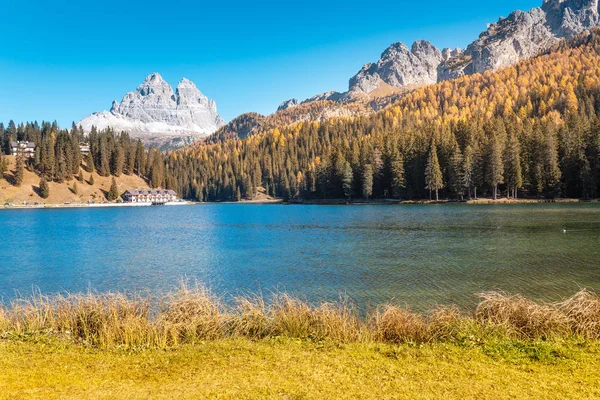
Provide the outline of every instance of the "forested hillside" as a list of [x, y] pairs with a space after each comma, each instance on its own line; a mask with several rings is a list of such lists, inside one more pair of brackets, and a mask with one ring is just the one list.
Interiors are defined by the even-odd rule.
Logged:
[[600, 185], [600, 31], [595, 30], [557, 46], [547, 53], [495, 73], [487, 72], [417, 89], [384, 110], [373, 115], [355, 118], [334, 118], [321, 122], [310, 122], [264, 130], [244, 140], [227, 139], [221, 142], [197, 145], [167, 155], [167, 168], [174, 174], [177, 189], [186, 197], [207, 201], [252, 198], [260, 185], [272, 195], [287, 198], [426, 198], [437, 193], [442, 197], [457, 198], [498, 195], [544, 197], [598, 197]]
[[[154, 149], [146, 150], [139, 140], [133, 140], [125, 133], [117, 134], [110, 130], [98, 132], [94, 129], [89, 135], [84, 135], [82, 130], [73, 124], [71, 130], [60, 129], [56, 123], [36, 122], [17, 125], [11, 120], [5, 128], [0, 122], [0, 181], [3, 177], [14, 187], [19, 187], [26, 183], [28, 187], [26, 191], [19, 191], [4, 189], [0, 199], [7, 199], [12, 196], [20, 200], [38, 200], [22, 196], [31, 192], [32, 180], [28, 173], [35, 172], [40, 178], [33, 183], [38, 186], [37, 193], [42, 198], [48, 198], [52, 187], [56, 188], [63, 194], [59, 197], [63, 202], [69, 189], [73, 195], [77, 195], [77, 185], [79, 184], [79, 194], [88, 194], [93, 189], [102, 192], [106, 186], [106, 199], [115, 201], [123, 191], [117, 186], [118, 193], [109, 190], [105, 177], [138, 176], [138, 179], [116, 179], [126, 186], [135, 185], [136, 188], [145, 187], [146, 182], [154, 187], [167, 186], [167, 182], [173, 182], [173, 178], [165, 169], [165, 156]], [[11, 141], [26, 141], [35, 143], [35, 158], [26, 158], [17, 156], [13, 167], [8, 161], [9, 146]], [[80, 144], [89, 144], [90, 154], [82, 154]], [[94, 189], [94, 174], [97, 181]], [[47, 183], [65, 184], [60, 186]], [[100, 197], [95, 200], [105, 200]], [[71, 196], [77, 198], [82, 196]]]

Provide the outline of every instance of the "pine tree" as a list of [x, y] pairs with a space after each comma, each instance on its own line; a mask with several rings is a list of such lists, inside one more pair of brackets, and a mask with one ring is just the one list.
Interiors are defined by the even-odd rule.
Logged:
[[471, 196], [471, 190], [474, 185], [474, 164], [475, 156], [473, 148], [469, 144], [465, 149], [463, 156], [462, 169], [462, 184], [463, 190], [467, 190], [467, 196], [470, 200]]
[[463, 187], [464, 189], [464, 184], [463, 155], [458, 146], [458, 144], [455, 144], [452, 150], [451, 159], [450, 157], [448, 170], [449, 172], [449, 186], [452, 191], [457, 195], [457, 199], [461, 199], [464, 194]]
[[79, 182], [83, 182], [84, 180], [84, 178], [82, 170], [80, 169], [78, 174], [77, 179]]
[[89, 154], [88, 152], [86, 159], [87, 167], [87, 171], [91, 173], [95, 172], [94, 156], [93, 158], [91, 151]]
[[90, 177], [88, 181], [89, 185], [93, 186], [94, 185], [94, 181], [93, 172], [92, 174], [91, 172]]
[[438, 159], [436, 147], [434, 143], [432, 143], [427, 163], [425, 172], [426, 182], [426, 189], [428, 189], [430, 194], [430, 201], [431, 199], [431, 192], [435, 190], [435, 197], [436, 201], [439, 201], [439, 196], [438, 191], [444, 187], [443, 178]]
[[342, 180], [342, 185], [344, 193], [344, 196], [349, 199], [352, 195], [353, 181], [353, 172], [351, 167], [349, 163], [346, 161], [344, 166], [344, 170]]
[[508, 196], [511, 197], [511, 190], [512, 192], [512, 197], [516, 199], [518, 196], [518, 190], [522, 187], [523, 183], [521, 167], [520, 150], [519, 142], [514, 132], [510, 134], [506, 148], [506, 153], [504, 161], [505, 165], [505, 182], [507, 186]]
[[49, 187], [48, 183], [44, 177], [42, 177], [39, 184], [39, 194], [41, 198], [46, 199], [49, 197]]
[[369, 199], [373, 193], [373, 168], [371, 164], [366, 164], [363, 169], [362, 190], [362, 195], [365, 199]]
[[497, 201], [498, 185], [503, 183], [504, 175], [504, 169], [502, 155], [502, 150], [498, 139], [495, 135], [490, 141], [489, 159], [487, 179], [487, 183], [493, 188], [493, 199]]
[[124, 166], [125, 162], [125, 155], [122, 146], [118, 145], [115, 149], [112, 154], [111, 161], [111, 171], [112, 175], [119, 177], [123, 171]]
[[398, 199], [401, 195], [401, 191], [406, 187], [405, 180], [405, 174], [404, 161], [402, 155], [398, 150], [394, 150], [391, 156], [390, 161], [391, 183], [392, 196]]
[[100, 163], [98, 167], [98, 174], [102, 176], [110, 176], [110, 152], [108, 148], [107, 138], [102, 137], [100, 142], [99, 153], [99, 159]]
[[113, 176], [111, 183], [110, 189], [107, 195], [108, 202], [109, 201], [114, 201], [118, 199], [120, 197], [117, 184], [116, 183], [115, 179]]
[[2, 179], [4, 178], [4, 174], [8, 171], [8, 161], [6, 157], [0, 152], [0, 179]]
[[16, 167], [14, 177], [15, 186], [20, 186], [23, 182], [24, 176], [25, 162], [23, 157], [21, 156], [17, 156], [16, 161]]
[[137, 141], [136, 150], [134, 168], [138, 175], [139, 176], [143, 175], [145, 170], [146, 170], [146, 155], [143, 144], [140, 140]]
[[557, 144], [552, 130], [546, 129], [543, 147], [543, 163], [542, 178], [544, 182], [545, 191], [550, 195], [554, 196], [558, 193], [561, 174], [561, 171], [558, 164], [558, 153]]
[[72, 188], [71, 189], [72, 193], [76, 195], [78, 194], [78, 187], [77, 182], [76, 180], [73, 184]]

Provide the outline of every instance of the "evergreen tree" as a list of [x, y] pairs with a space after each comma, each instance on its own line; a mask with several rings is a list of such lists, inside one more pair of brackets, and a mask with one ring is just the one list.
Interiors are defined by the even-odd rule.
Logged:
[[352, 195], [353, 183], [353, 172], [351, 167], [349, 163], [346, 161], [344, 166], [344, 170], [342, 179], [342, 183], [344, 194], [345, 197], [349, 199]]
[[111, 185], [109, 191], [107, 195], [107, 200], [110, 201], [114, 201], [118, 199], [120, 197], [118, 187], [116, 183], [115, 179], [113, 176], [111, 183]]
[[143, 144], [140, 140], [137, 141], [135, 157], [134, 168], [138, 175], [139, 176], [143, 175], [143, 174], [146, 169], [146, 155]]
[[125, 163], [125, 156], [123, 148], [119, 144], [115, 149], [112, 154], [111, 161], [111, 171], [112, 175], [119, 177], [123, 171]]
[[392, 196], [398, 199], [401, 195], [401, 191], [406, 187], [405, 180], [405, 174], [404, 161], [402, 155], [398, 150], [394, 150], [391, 156], [390, 161], [391, 183]]
[[464, 192], [464, 176], [463, 163], [464, 165], [463, 155], [457, 143], [453, 147], [451, 157], [449, 161], [449, 173], [448, 175], [449, 187], [456, 195], [458, 199], [462, 199]]
[[93, 157], [91, 152], [89, 153], [88, 153], [86, 158], [87, 168], [88, 172], [92, 173], [96, 171], [95, 170], [94, 157]]
[[434, 143], [432, 143], [429, 154], [426, 168], [425, 172], [426, 182], [426, 187], [429, 191], [429, 196], [431, 201], [431, 192], [435, 190], [435, 197], [436, 201], [439, 201], [439, 196], [438, 191], [444, 187], [443, 178], [438, 159], [436, 147]]
[[94, 180], [93, 173], [90, 173], [90, 177], [88, 181], [89, 185], [93, 186], [94, 184]]
[[469, 145], [466, 146], [463, 156], [462, 169], [462, 184], [463, 190], [467, 190], [467, 196], [470, 200], [471, 196], [471, 190], [474, 185], [474, 169], [475, 156], [473, 148]]
[[545, 192], [549, 195], [554, 196], [558, 193], [561, 174], [561, 171], [558, 164], [558, 152], [557, 145], [554, 134], [551, 130], [547, 129], [546, 128], [543, 149], [543, 172], [542, 170]]
[[518, 198], [518, 191], [523, 185], [520, 154], [520, 146], [517, 138], [515, 134], [511, 133], [506, 149], [506, 153], [504, 161], [505, 165], [505, 182], [507, 186], [508, 197]]
[[2, 179], [4, 178], [4, 174], [8, 171], [8, 161], [6, 157], [0, 152], [0, 179]]
[[76, 195], [78, 194], [78, 188], [77, 181], [74, 181], [73, 185], [71, 189], [72, 193]]
[[16, 166], [15, 170], [14, 179], [15, 186], [20, 186], [23, 182], [24, 176], [25, 162], [23, 157], [21, 156], [17, 156], [16, 161]]
[[46, 199], [49, 197], [49, 187], [48, 183], [45, 178], [42, 177], [39, 184], [39, 194], [41, 198]]
[[79, 182], [83, 182], [84, 180], [84, 178], [82, 170], [80, 169], [78, 174], [77, 179]]
[[371, 164], [366, 164], [363, 169], [362, 184], [362, 195], [365, 199], [369, 199], [373, 193], [373, 168]]
[[503, 183], [504, 175], [504, 169], [502, 155], [502, 150], [498, 139], [495, 135], [490, 141], [489, 159], [487, 179], [487, 183], [492, 187], [493, 191], [493, 199], [497, 201], [498, 185]]

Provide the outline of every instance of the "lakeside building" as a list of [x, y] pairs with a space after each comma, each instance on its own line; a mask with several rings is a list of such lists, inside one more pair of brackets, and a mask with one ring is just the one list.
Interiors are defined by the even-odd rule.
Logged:
[[82, 141], [79, 145], [80, 151], [81, 154], [86, 155], [90, 153], [90, 146], [88, 143], [84, 143]]
[[35, 155], [35, 147], [36, 149], [35, 143], [26, 141], [18, 141], [16, 142], [10, 142], [10, 149], [11, 155], [16, 156], [22, 156], [28, 158], [33, 158]]
[[174, 190], [152, 189], [142, 189], [138, 190], [130, 190], [126, 191], [122, 197], [126, 202], [133, 203], [141, 203], [164, 204], [178, 201], [177, 194]]

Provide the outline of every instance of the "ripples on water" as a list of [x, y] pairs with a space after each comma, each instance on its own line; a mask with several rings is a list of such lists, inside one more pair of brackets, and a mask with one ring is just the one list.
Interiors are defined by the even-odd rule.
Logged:
[[308, 206], [256, 205], [205, 205], [181, 207], [33, 210], [0, 211], [0, 294], [9, 299], [18, 291], [29, 294], [35, 286], [45, 293], [86, 290], [90, 287], [100, 291], [119, 290], [159, 293], [173, 289], [182, 278], [198, 279], [220, 293], [235, 294], [260, 291], [267, 296], [277, 290], [289, 292], [310, 300], [337, 300], [342, 293], [363, 308], [390, 301], [406, 304], [420, 310], [440, 303], [473, 306], [477, 292], [495, 289], [524, 294], [537, 299], [554, 300], [571, 295], [582, 287], [600, 291], [600, 204], [551, 204], [539, 205], [468, 206], [464, 205], [424, 206]]

